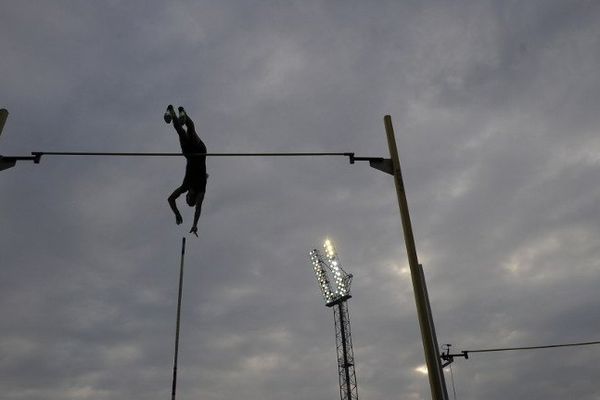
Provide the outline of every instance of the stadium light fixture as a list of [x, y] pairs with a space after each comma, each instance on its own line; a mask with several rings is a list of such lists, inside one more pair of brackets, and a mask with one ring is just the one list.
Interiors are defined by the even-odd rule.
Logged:
[[343, 269], [335, 248], [330, 239], [326, 239], [323, 245], [324, 253], [322, 253], [317, 249], [313, 249], [310, 253], [310, 257], [317, 281], [319, 285], [327, 306], [332, 306], [351, 297], [350, 292], [350, 287], [353, 276], [345, 271]]

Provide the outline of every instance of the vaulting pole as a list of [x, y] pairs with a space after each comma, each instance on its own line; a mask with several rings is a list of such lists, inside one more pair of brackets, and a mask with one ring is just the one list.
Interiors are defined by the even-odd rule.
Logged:
[[185, 236], [182, 240], [181, 258], [180, 265], [179, 283], [178, 296], [177, 311], [176, 324], [175, 347], [174, 362], [173, 372], [172, 391], [172, 395], [171, 399], [175, 400], [176, 396], [177, 373], [178, 353], [179, 342], [180, 322], [180, 316], [182, 297], [183, 273], [184, 267], [185, 245]]
[[389, 149], [392, 162], [393, 173], [399, 206], [412, 281], [418, 317], [424, 349], [429, 381], [433, 400], [447, 400], [448, 396], [440, 358], [434, 326], [424, 277], [421, 266], [418, 261], [403, 180], [391, 117], [386, 114], [384, 120]]

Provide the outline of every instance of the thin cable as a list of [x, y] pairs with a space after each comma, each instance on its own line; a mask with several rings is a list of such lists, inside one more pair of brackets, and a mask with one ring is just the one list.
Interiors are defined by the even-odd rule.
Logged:
[[480, 349], [472, 350], [466, 350], [462, 353], [477, 353], [492, 352], [513, 351], [526, 350], [541, 349], [550, 348], [569, 347], [582, 346], [595, 345], [599, 345], [600, 341], [592, 341], [590, 342], [568, 343], [562, 344], [558, 344], [538, 346], [515, 347], [503, 348]]

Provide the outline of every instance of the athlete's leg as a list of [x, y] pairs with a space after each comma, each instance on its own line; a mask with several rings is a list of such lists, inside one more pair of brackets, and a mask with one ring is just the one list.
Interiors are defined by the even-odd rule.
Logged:
[[190, 129], [194, 130], [195, 128], [193, 121], [189, 116], [184, 108], [180, 106], [181, 107], [178, 107], [180, 123], [185, 124], [188, 129]]
[[183, 220], [181, 215], [178, 209], [176, 204], [176, 200], [179, 196], [187, 191], [187, 187], [183, 185], [173, 191], [173, 193], [169, 196], [168, 201], [169, 204], [172, 210], [175, 215], [177, 224], [181, 224]]
[[185, 135], [185, 131], [184, 131], [180, 120], [175, 113], [174, 109], [172, 105], [167, 106], [167, 112], [171, 113], [172, 121], [173, 125], [178, 134], [181, 136], [182, 134]]
[[180, 106], [178, 107], [179, 115], [179, 119], [181, 124], [185, 124], [187, 131], [188, 138], [194, 142], [197, 143], [201, 140], [197, 134], [193, 120], [191, 119], [184, 108]]
[[179, 138], [181, 148], [183, 153], [190, 152], [190, 146], [191, 142], [190, 137], [187, 131], [183, 128], [182, 121], [178, 118], [172, 105], [168, 105], [167, 110], [165, 114], [165, 121], [168, 123], [172, 122], [173, 126], [177, 133]]

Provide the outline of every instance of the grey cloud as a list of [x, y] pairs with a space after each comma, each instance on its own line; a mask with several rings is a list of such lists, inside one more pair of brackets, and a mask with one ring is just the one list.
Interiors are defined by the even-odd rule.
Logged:
[[[177, 139], [161, 118], [166, 104], [185, 105], [211, 152], [291, 151], [352, 151], [365, 156], [387, 156], [382, 115], [393, 116], [420, 260], [425, 267], [440, 343], [453, 343], [455, 350], [595, 340], [598, 278], [598, 116], [598, 7], [592, 2], [378, 2], [305, 2], [292, 5], [275, 2], [176, 2], [38, 3], [24, 1], [6, 6], [0, 19], [2, 105], [12, 112], [0, 142], [0, 155], [56, 150], [123, 151], [178, 151]], [[332, 312], [323, 305], [306, 254], [327, 235], [335, 241], [346, 269], [355, 275], [350, 306], [360, 397], [374, 400], [392, 397], [420, 399], [430, 396], [426, 377], [415, 370], [424, 363], [392, 178], [360, 163], [350, 166], [346, 158], [274, 159], [213, 157], [207, 161], [210, 176], [198, 238], [188, 237], [183, 303], [179, 398], [323, 399], [338, 395]], [[189, 229], [191, 213], [186, 207], [183, 228], [175, 225], [165, 198], [183, 179], [183, 159], [46, 158], [38, 165], [23, 163], [0, 174], [0, 308], [3, 318], [0, 340], [0, 378], [7, 399], [102, 399], [167, 397], [170, 391], [180, 239]], [[475, 356], [452, 364], [458, 398], [596, 398], [594, 348]]]

